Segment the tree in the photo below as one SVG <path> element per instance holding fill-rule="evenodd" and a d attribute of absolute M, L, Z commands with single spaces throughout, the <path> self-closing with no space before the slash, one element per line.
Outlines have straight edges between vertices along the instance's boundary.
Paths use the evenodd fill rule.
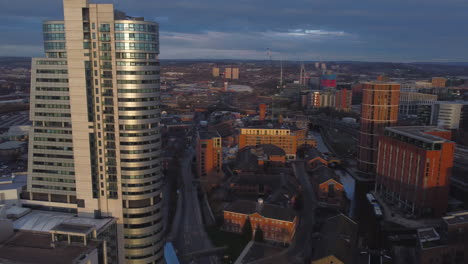
<path fill-rule="evenodd" d="M 250 219 L 249 216 L 248 216 L 244 223 L 244 226 L 242 228 L 242 233 L 245 239 L 248 241 L 252 240 L 252 232 L 253 232 Z"/>
<path fill-rule="evenodd" d="M 255 231 L 254 241 L 259 242 L 264 242 L 264 235 L 263 230 L 259 227 L 261 226 L 257 226 L 256 230 Z"/>

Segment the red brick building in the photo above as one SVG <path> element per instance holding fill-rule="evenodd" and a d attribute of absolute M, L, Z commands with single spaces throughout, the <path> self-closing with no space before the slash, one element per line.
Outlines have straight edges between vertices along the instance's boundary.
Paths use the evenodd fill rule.
<path fill-rule="evenodd" d="M 384 128 L 396 124 L 398 117 L 398 111 L 400 95 L 400 84 L 396 83 L 372 82 L 362 83 L 362 89 L 363 93 L 361 115 L 361 124 L 358 151 L 359 170 L 365 173 L 371 174 L 375 173 L 375 166 L 376 168 L 378 140 L 379 135 L 383 133 Z"/>
<path fill-rule="evenodd" d="M 417 231 L 419 243 L 416 253 L 417 258 L 416 263 L 421 264 L 449 264 L 468 263 L 468 212 L 460 212 L 443 217 L 443 222 L 441 230 L 437 231 L 433 228 L 418 229 Z"/>
<path fill-rule="evenodd" d="M 321 165 L 314 169 L 310 172 L 311 176 L 311 182 L 317 196 L 318 203 L 324 206 L 331 206 L 341 208 L 344 204 L 344 186 L 339 181 L 337 176 L 333 170 L 324 165 Z"/>
<path fill-rule="evenodd" d="M 253 233 L 259 226 L 262 230 L 264 235 L 264 239 L 268 241 L 272 241 L 284 243 L 290 243 L 294 237 L 298 219 L 295 213 L 292 209 L 264 203 L 260 198 L 258 202 L 242 200 L 235 201 L 231 204 L 223 211 L 224 219 L 224 230 L 237 233 L 241 233 L 247 219 L 249 217 Z"/>
<path fill-rule="evenodd" d="M 216 132 L 202 131 L 198 133 L 196 151 L 197 169 L 198 177 L 203 178 L 219 179 L 223 177 L 222 164 L 222 147 L 221 136 Z"/>
<path fill-rule="evenodd" d="M 349 111 L 351 110 L 352 98 L 352 91 L 348 89 L 340 89 L 342 90 L 337 90 L 335 93 L 335 109 L 338 110 L 345 111 Z"/>
<path fill-rule="evenodd" d="M 395 203 L 402 209 L 413 215 L 420 216 L 441 217 L 446 211 L 448 201 L 450 177 L 453 163 L 455 143 L 450 140 L 450 131 L 445 130 L 434 127 L 410 127 L 394 127 L 386 128 L 384 134 L 380 139 L 377 164 L 376 191 L 384 200 Z"/>

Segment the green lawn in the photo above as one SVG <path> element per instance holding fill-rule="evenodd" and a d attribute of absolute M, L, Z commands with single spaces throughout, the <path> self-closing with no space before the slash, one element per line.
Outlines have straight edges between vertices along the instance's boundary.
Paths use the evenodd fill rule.
<path fill-rule="evenodd" d="M 230 257 L 224 260 L 225 263 L 233 263 L 241 253 L 248 242 L 241 234 L 237 234 L 228 232 L 221 231 L 218 227 L 214 226 L 212 227 L 207 227 L 206 230 L 208 235 L 212 241 L 215 246 L 218 247 L 226 246 L 227 248 L 224 254 L 228 256 Z"/>

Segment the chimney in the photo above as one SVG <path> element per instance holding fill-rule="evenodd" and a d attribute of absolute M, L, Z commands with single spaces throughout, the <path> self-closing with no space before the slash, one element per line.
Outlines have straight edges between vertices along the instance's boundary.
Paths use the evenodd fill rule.
<path fill-rule="evenodd" d="M 259 213 L 261 213 L 262 209 L 263 211 L 264 202 L 262 198 L 258 198 L 256 206 L 256 211 Z"/>

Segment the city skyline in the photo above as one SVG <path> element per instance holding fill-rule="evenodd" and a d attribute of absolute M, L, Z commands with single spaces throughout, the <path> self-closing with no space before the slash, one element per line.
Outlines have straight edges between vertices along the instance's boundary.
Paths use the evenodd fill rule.
<path fill-rule="evenodd" d="M 206 0 L 195 4 L 182 1 L 172 1 L 168 3 L 145 1 L 134 2 L 114 1 L 117 9 L 125 10 L 131 15 L 145 16 L 147 20 L 159 22 L 161 26 L 161 59 L 268 59 L 267 49 L 270 49 L 273 59 L 298 60 L 345 60 L 368 61 L 399 61 L 404 62 L 425 61 L 429 62 L 468 61 L 468 56 L 463 56 L 464 44 L 468 39 L 460 33 L 467 20 L 462 11 L 468 4 L 457 0 L 443 1 L 396 1 L 381 3 L 374 3 L 366 0 L 350 3 L 341 0 L 308 2 L 304 1 L 296 1 L 287 4 L 277 1 L 236 2 L 219 4 Z M 4 0 L 0 20 L 5 33 L 5 40 L 0 47 L 0 56 L 37 56 L 42 54 L 40 23 L 44 20 L 57 19 L 57 14 L 61 7 L 60 0 L 41 1 L 40 5 L 50 7 L 43 10 L 36 1 L 21 0 L 11 4 Z M 449 44 L 451 49 L 440 49 Z M 432 29 L 428 35 L 427 27 Z M 106 1 L 99 0 L 98 4 Z"/>

